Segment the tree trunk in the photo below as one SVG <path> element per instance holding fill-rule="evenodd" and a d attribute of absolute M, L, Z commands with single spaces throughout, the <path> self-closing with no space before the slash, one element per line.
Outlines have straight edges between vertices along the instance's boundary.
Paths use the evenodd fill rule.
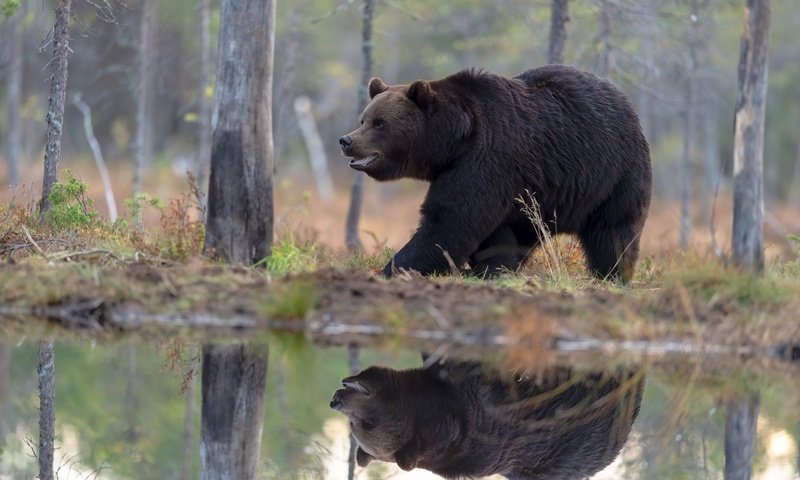
<path fill-rule="evenodd" d="M 212 140 L 211 164 L 206 225 L 205 254 L 234 263 L 253 264 L 270 253 L 273 229 L 272 178 L 273 164 L 272 113 L 272 85 L 275 25 L 275 5 L 273 0 L 223 0 L 221 8 L 217 77 L 213 107 L 215 122 Z M 267 359 L 267 348 L 257 349 L 242 345 L 204 345 L 203 350 L 200 458 L 202 479 L 227 480 L 251 480 L 257 477 L 263 425 Z"/>
<path fill-rule="evenodd" d="M 200 40 L 200 73 L 198 98 L 199 106 L 198 110 L 199 148 L 196 169 L 197 188 L 200 193 L 200 202 L 204 211 L 207 197 L 207 174 L 211 153 L 211 105 L 207 93 L 211 76 L 210 47 L 210 0 L 200 0 L 199 8 Z"/>
<path fill-rule="evenodd" d="M 721 179 L 718 144 L 719 142 L 719 130 L 717 122 L 716 110 L 716 106 L 713 101 L 707 100 L 704 105 L 702 115 L 704 142 L 704 150 L 703 157 L 705 188 L 701 205 L 702 214 L 704 221 L 709 220 L 711 215 L 712 203 L 715 192 Z M 712 98 L 711 88 L 706 88 L 706 99 Z"/>
<path fill-rule="evenodd" d="M 10 344 L 5 342 L 0 342 L 0 451 L 4 450 L 6 437 L 9 432 L 8 418 L 10 418 L 9 400 L 10 382 L 12 352 Z"/>
<path fill-rule="evenodd" d="M 750 480 L 752 473 L 752 466 L 755 452 L 756 424 L 759 408 L 759 394 L 752 394 L 727 401 L 726 408 L 725 439 L 724 445 L 725 455 L 724 480 Z"/>
<path fill-rule="evenodd" d="M 145 163 L 150 160 L 151 152 L 150 143 L 148 109 L 149 105 L 152 47 L 153 0 L 142 0 L 142 9 L 140 23 L 139 54 L 139 66 L 136 126 L 135 164 L 134 177 L 134 194 L 142 193 L 142 178 Z"/>
<path fill-rule="evenodd" d="M 55 12 L 56 19 L 53 31 L 53 56 L 52 61 L 53 75 L 51 79 L 49 104 L 46 118 L 47 126 L 42 197 L 40 212 L 44 214 L 49 210 L 50 206 L 49 196 L 52 186 L 57 180 L 58 168 L 60 160 L 62 132 L 67 81 L 69 42 L 69 21 L 71 0 L 58 0 Z"/>
<path fill-rule="evenodd" d="M 203 349 L 202 378 L 201 435 L 200 451 L 201 465 L 201 480 L 250 480 L 258 478 L 258 471 L 264 413 L 264 399 L 267 365 L 267 353 L 265 348 L 260 350 L 241 345 L 205 345 Z"/>
<path fill-rule="evenodd" d="M 548 58 L 548 63 L 553 64 L 564 64 L 564 50 L 567 37 L 566 25 L 569 20 L 569 15 L 568 6 L 569 0 L 552 0 L 551 7 L 551 20 L 549 37 Z"/>
<path fill-rule="evenodd" d="M 788 202 L 797 206 L 800 206 L 800 143 L 799 141 L 797 151 L 795 159 L 794 171 L 791 184 L 790 185 L 790 193 L 788 198 Z"/>
<path fill-rule="evenodd" d="M 358 110 L 357 115 L 361 114 L 368 102 L 368 83 L 372 74 L 373 61 L 372 48 L 372 23 L 375 5 L 374 0 L 363 0 L 362 20 L 362 46 L 363 66 L 361 80 L 358 92 Z M 361 172 L 355 172 L 351 189 L 350 202 L 347 215 L 345 237 L 347 248 L 351 251 L 363 251 L 363 245 L 360 239 L 359 230 L 360 215 L 363 202 L 364 178 L 365 174 Z"/>
<path fill-rule="evenodd" d="M 360 349 L 358 345 L 354 344 L 350 344 L 348 347 L 348 363 L 350 375 L 356 375 L 361 370 L 360 361 Z M 348 480 L 353 480 L 355 477 L 356 455 L 358 444 L 351 430 L 349 438 L 350 442 L 349 448 L 348 467 Z"/>
<path fill-rule="evenodd" d="M 764 268 L 763 227 L 763 159 L 764 125 L 768 70 L 767 64 L 770 22 L 770 0 L 746 0 L 744 28 L 740 43 L 739 78 L 739 90 L 735 112 L 734 131 L 734 199 L 733 226 L 733 260 L 735 264 L 749 271 L 762 273 Z"/>
<path fill-rule="evenodd" d="M 39 480 L 54 480 L 54 446 L 55 424 L 55 390 L 54 367 L 54 347 L 51 341 L 40 342 L 38 355 L 39 361 L 38 372 L 40 405 L 38 459 L 39 463 Z"/>
<path fill-rule="evenodd" d="M 192 364 L 191 371 L 191 377 L 187 382 L 185 391 L 183 392 L 185 404 L 182 467 L 180 478 L 182 480 L 191 480 L 192 476 L 192 464 L 194 448 L 195 404 L 195 395 L 194 391 L 196 380 L 196 359 L 197 351 L 196 347 L 192 347 L 189 354 Z"/>
<path fill-rule="evenodd" d="M 298 46 L 300 42 L 300 29 L 302 14 L 305 7 L 305 0 L 293 0 L 291 4 L 289 15 L 289 29 L 284 50 L 284 64 L 279 86 L 278 105 L 276 110 L 275 127 L 275 169 L 284 164 L 283 152 L 286 134 L 286 112 L 289 99 L 294 97 L 295 68 Z"/>
<path fill-rule="evenodd" d="M 269 254 L 272 237 L 273 214 L 272 191 L 273 152 L 272 131 L 272 78 L 274 35 L 274 1 L 258 2 L 254 0 L 239 2 L 224 0 L 222 6 L 222 13 L 219 37 L 219 58 L 213 108 L 216 120 L 213 136 L 205 250 L 206 254 L 234 263 L 253 264 Z"/>
<path fill-rule="evenodd" d="M 7 184 L 14 185 L 19 184 L 20 178 L 19 169 L 21 149 L 21 100 L 22 95 L 21 91 L 23 67 L 21 50 L 22 38 L 21 26 L 22 12 L 17 12 L 15 16 L 6 20 L 9 30 L 9 44 L 10 57 L 8 93 L 8 111 L 7 156 L 8 169 Z"/>
<path fill-rule="evenodd" d="M 606 79 L 610 74 L 611 70 L 611 15 L 610 8 L 611 10 L 610 0 L 598 0 L 599 4 L 599 32 L 598 39 L 601 49 L 596 70 L 597 75 Z"/>
<path fill-rule="evenodd" d="M 694 162 L 693 158 L 695 142 L 696 119 L 697 85 L 698 22 L 699 15 L 698 0 L 692 0 L 688 32 L 688 49 L 689 57 L 687 61 L 687 93 L 686 97 L 682 160 L 681 206 L 679 238 L 680 246 L 684 250 L 688 249 L 692 226 L 692 219 L 691 210 Z"/>
<path fill-rule="evenodd" d="M 91 150 L 103 184 L 110 221 L 115 222 L 117 218 L 117 213 L 116 204 L 111 181 L 104 159 L 100 145 L 94 133 L 92 122 L 91 110 L 88 104 L 82 101 L 80 93 L 73 96 L 73 104 L 82 112 L 84 119 L 84 130 L 86 138 Z"/>
<path fill-rule="evenodd" d="M 294 100 L 294 108 L 304 141 L 307 148 L 318 193 L 323 201 L 327 202 L 331 200 L 334 194 L 332 182 L 328 169 L 326 156 L 322 140 L 319 134 L 312 110 L 311 100 L 305 96 L 300 96 Z"/>

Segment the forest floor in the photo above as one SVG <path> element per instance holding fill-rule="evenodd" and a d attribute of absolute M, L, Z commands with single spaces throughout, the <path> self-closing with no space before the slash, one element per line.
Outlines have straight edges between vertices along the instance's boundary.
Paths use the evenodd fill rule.
<path fill-rule="evenodd" d="M 375 274 L 391 256 L 389 249 L 378 247 L 370 254 L 354 255 L 332 250 L 289 229 L 280 232 L 271 257 L 252 267 L 222 265 L 200 255 L 204 227 L 188 213 L 195 207 L 191 195 L 160 205 L 144 197 L 134 209 L 159 208 L 162 228 L 135 228 L 133 219 L 105 225 L 81 201 L 80 182 L 74 182 L 67 204 L 76 208 L 56 209 L 48 227 L 43 229 L 30 208 L 0 207 L 0 337 L 33 338 L 61 336 L 112 341 L 128 334 L 150 337 L 172 336 L 197 341 L 247 338 L 251 340 L 283 332 L 322 344 L 401 345 L 443 353 L 500 350 L 516 360 L 539 362 L 567 354 L 612 354 L 666 358 L 712 355 L 719 357 L 800 360 L 800 259 L 773 261 L 763 277 L 751 277 L 725 265 L 725 259 L 700 257 L 691 253 L 641 258 L 633 283 L 627 286 L 593 280 L 583 268 L 582 254 L 575 241 L 556 241 L 553 256 L 539 251 L 524 270 L 487 281 L 465 276 L 422 277 L 407 274 L 386 281 Z"/>

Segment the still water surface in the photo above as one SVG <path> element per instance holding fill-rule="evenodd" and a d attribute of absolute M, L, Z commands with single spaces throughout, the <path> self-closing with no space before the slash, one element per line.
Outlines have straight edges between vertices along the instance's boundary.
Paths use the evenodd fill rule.
<path fill-rule="evenodd" d="M 644 362 L 597 360 L 533 366 L 506 352 L 491 352 L 484 358 L 422 358 L 419 352 L 388 347 L 361 350 L 360 363 L 367 371 L 352 377 L 348 369 L 348 351 L 343 348 L 323 348 L 277 338 L 270 346 L 261 478 L 347 479 L 351 426 L 359 442 L 356 479 L 441 478 L 430 472 L 479 476 L 498 472 L 510 478 L 681 479 L 723 479 L 726 410 L 734 398 L 758 399 L 754 479 L 796 480 L 800 426 L 800 368 L 789 364 L 736 364 L 730 361 Z M 185 461 L 193 479 L 199 476 L 198 444 L 200 401 L 199 368 L 195 347 L 172 341 L 101 344 L 73 342 L 56 344 L 57 466 L 59 479 L 180 479 Z M 0 479 L 35 479 L 37 471 L 34 449 L 38 436 L 37 345 L 33 342 L 5 339 L 0 349 Z"/>

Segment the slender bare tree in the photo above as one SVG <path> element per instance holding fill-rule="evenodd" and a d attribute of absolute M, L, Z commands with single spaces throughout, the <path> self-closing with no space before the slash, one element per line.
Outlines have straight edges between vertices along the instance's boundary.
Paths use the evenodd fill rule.
<path fill-rule="evenodd" d="M 140 193 L 142 189 L 142 177 L 145 164 L 151 157 L 148 109 L 149 105 L 151 68 L 153 47 L 152 37 L 153 17 L 153 0 L 142 0 L 141 7 L 139 50 L 139 68 L 137 98 L 136 134 L 134 182 L 134 193 Z"/>
<path fill-rule="evenodd" d="M 87 103 L 83 101 L 81 94 L 74 94 L 72 102 L 81 112 L 84 118 L 84 132 L 100 175 L 105 194 L 106 202 L 109 214 L 109 218 L 112 223 L 116 221 L 117 217 L 117 211 L 115 198 L 113 188 L 99 142 L 96 137 L 93 129 L 91 109 Z"/>
<path fill-rule="evenodd" d="M 58 0 L 55 11 L 56 19 L 53 31 L 53 57 L 51 63 L 53 70 L 53 74 L 51 78 L 50 93 L 47 116 L 47 128 L 44 167 L 42 198 L 40 211 L 43 215 L 50 207 L 49 196 L 52 186 L 57 180 L 58 168 L 60 160 L 62 131 L 63 125 L 67 78 L 69 43 L 69 20 L 71 5 L 71 0 Z"/>
<path fill-rule="evenodd" d="M 372 74 L 373 64 L 373 46 L 372 23 L 374 14 L 375 0 L 363 0 L 362 19 L 362 52 L 363 62 L 361 80 L 358 92 L 358 111 L 356 115 L 360 115 L 368 102 L 367 85 Z M 363 245 L 360 239 L 359 230 L 360 217 L 363 202 L 364 180 L 365 174 L 361 172 L 355 172 L 351 189 L 350 202 L 346 221 L 345 238 L 347 248 L 352 251 L 363 251 Z"/>
<path fill-rule="evenodd" d="M 699 43 L 699 35 L 700 7 L 699 0 L 691 0 L 691 7 L 687 32 L 688 44 L 688 55 L 686 61 L 686 80 L 687 84 L 686 101 L 684 108 L 685 116 L 683 138 L 681 196 L 680 225 L 679 234 L 680 246 L 683 250 L 688 249 L 692 226 L 691 204 L 692 200 L 693 174 L 695 164 L 693 160 L 697 119 L 697 107 L 698 91 L 697 70 Z"/>
<path fill-rule="evenodd" d="M 289 100 L 295 96 L 293 89 L 295 82 L 295 78 L 297 55 L 301 35 L 301 21 L 305 7 L 305 0 L 293 0 L 291 4 L 289 15 L 289 27 L 283 51 L 283 66 L 278 87 L 278 93 L 275 123 L 275 166 L 276 172 L 284 162 L 283 149 L 285 144 L 287 108 L 291 104 Z"/>
<path fill-rule="evenodd" d="M 23 12 L 18 12 L 7 20 L 9 27 L 9 48 L 10 58 L 7 102 L 8 104 L 7 160 L 8 166 L 8 183 L 12 185 L 18 184 L 20 180 L 19 170 L 21 150 L 21 93 L 23 68 L 21 51 L 22 37 L 21 17 Z M 20 9 L 25 8 L 22 3 Z"/>
<path fill-rule="evenodd" d="M 201 206 L 205 206 L 207 191 L 207 172 L 210 160 L 211 150 L 211 105 L 207 93 L 211 78 L 210 39 L 210 0 L 200 0 L 198 7 L 200 35 L 200 71 L 198 99 L 199 104 L 198 113 L 199 147 L 196 168 L 197 185 L 200 195 Z"/>
<path fill-rule="evenodd" d="M 611 21 L 612 16 L 611 7 L 612 9 L 611 0 L 597 0 L 599 8 L 599 26 L 598 41 L 600 44 L 600 56 L 599 54 L 596 70 L 596 74 L 601 77 L 609 77 L 612 68 Z"/>
<path fill-rule="evenodd" d="M 251 264 L 269 255 L 273 229 L 272 180 L 273 162 L 272 115 L 272 84 L 275 28 L 275 0 L 222 0 L 217 71 L 213 108 L 216 121 L 213 130 L 205 249 L 205 254 L 234 263 Z M 267 361 L 267 349 L 241 345 L 204 345 L 202 356 L 202 374 L 201 439 L 200 443 L 201 479 L 248 480 L 257 478 L 263 424 Z"/>
<path fill-rule="evenodd" d="M 743 32 L 740 43 L 740 55 L 738 72 L 739 88 L 735 111 L 734 130 L 734 173 L 733 252 L 733 263 L 751 272 L 764 272 L 763 223 L 763 156 L 764 130 L 768 69 L 768 53 L 770 22 L 770 0 L 745 0 L 746 4 Z"/>
<path fill-rule="evenodd" d="M 569 0 L 552 0 L 551 7 L 551 18 L 548 51 L 548 63 L 553 64 L 564 64 L 564 52 L 567 35 L 566 25 L 569 20 Z"/>

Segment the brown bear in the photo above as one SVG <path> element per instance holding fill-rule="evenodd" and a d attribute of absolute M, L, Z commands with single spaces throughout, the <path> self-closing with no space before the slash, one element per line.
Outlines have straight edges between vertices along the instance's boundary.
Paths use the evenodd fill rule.
<path fill-rule="evenodd" d="M 356 460 L 362 468 L 374 460 L 394 462 L 404 470 L 424 468 L 446 478 L 478 477 L 499 474 L 511 479 L 540 479 L 561 480 L 586 478 L 603 469 L 615 459 L 627 439 L 641 404 L 644 379 L 640 372 L 630 371 L 576 373 L 565 367 L 553 368 L 531 377 L 501 374 L 498 370 L 467 362 L 449 362 L 431 367 L 400 371 L 374 366 L 342 381 L 344 387 L 334 394 L 330 407 L 348 416 L 352 432 L 357 441 Z"/>
<path fill-rule="evenodd" d="M 399 250 L 382 273 L 387 276 L 400 269 L 416 270 L 423 274 L 449 273 L 451 259 L 459 268 L 467 264 L 480 276 L 518 268 L 540 242 L 536 228 L 521 210 L 519 199 L 526 200 L 530 194 L 536 199 L 545 225 L 551 233 L 570 233 L 579 236 L 590 269 L 599 277 L 630 281 L 639 251 L 639 239 L 649 208 L 651 193 L 651 163 L 649 149 L 637 116 L 627 97 L 608 81 L 567 66 L 553 65 L 525 71 L 511 79 L 477 70 L 466 70 L 436 81 L 419 80 L 409 85 L 388 85 L 376 77 L 369 82 L 370 103 L 365 107 L 359 128 L 339 139 L 344 155 L 351 158 L 350 166 L 380 181 L 410 178 L 431 182 L 422 206 L 420 226 L 407 244 Z"/>

